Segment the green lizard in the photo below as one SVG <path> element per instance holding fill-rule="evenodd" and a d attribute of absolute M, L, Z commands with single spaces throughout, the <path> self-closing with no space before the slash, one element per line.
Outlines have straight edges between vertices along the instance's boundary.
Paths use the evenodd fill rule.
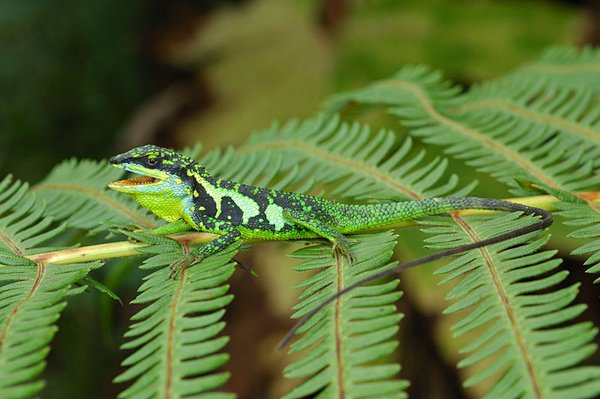
<path fill-rule="evenodd" d="M 551 214 L 541 209 L 494 199 L 471 197 L 451 197 L 362 205 L 338 203 L 319 197 L 252 186 L 212 176 L 201 164 L 172 150 L 146 144 L 111 158 L 111 164 L 141 175 L 131 179 L 117 181 L 109 184 L 110 188 L 129 195 L 156 215 L 170 223 L 152 230 L 158 234 L 172 234 L 190 229 L 218 234 L 216 239 L 189 253 L 193 260 L 189 264 L 197 262 L 204 257 L 215 253 L 242 239 L 285 240 L 323 238 L 331 242 L 335 251 L 344 255 L 352 262 L 353 256 L 347 234 L 388 226 L 398 222 L 456 210 L 475 209 L 506 211 L 519 211 L 525 214 L 541 216 L 539 220 L 520 229 L 485 240 L 461 246 L 399 265 L 394 268 L 370 276 L 344 289 L 328 299 L 298 322 L 286 339 L 290 337 L 300 325 L 326 305 L 344 293 L 367 282 L 395 273 L 400 270 L 447 256 L 513 238 L 545 227 L 553 223 Z"/>

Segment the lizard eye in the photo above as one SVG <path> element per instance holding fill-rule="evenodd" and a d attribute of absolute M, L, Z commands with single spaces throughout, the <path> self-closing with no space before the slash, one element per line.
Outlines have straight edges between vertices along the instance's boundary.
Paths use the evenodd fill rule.
<path fill-rule="evenodd" d="M 155 166 L 157 164 L 158 160 L 155 158 L 148 158 L 146 161 L 147 164 L 151 166 Z"/>

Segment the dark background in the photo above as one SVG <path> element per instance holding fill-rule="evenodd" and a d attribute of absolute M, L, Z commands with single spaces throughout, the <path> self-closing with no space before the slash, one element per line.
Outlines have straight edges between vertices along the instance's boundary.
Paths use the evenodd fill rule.
<path fill-rule="evenodd" d="M 272 120 L 315 115 L 325 97 L 337 91 L 357 87 L 388 76 L 408 63 L 427 64 L 444 72 L 446 77 L 465 86 L 502 75 L 519 65 L 536 59 L 542 50 L 553 44 L 583 45 L 600 43 L 600 4 L 594 1 L 522 0 L 326 0 L 167 1 L 163 0 L 62 0 L 16 1 L 2 0 L 0 4 L 0 177 L 10 173 L 35 184 L 58 162 L 69 157 L 102 159 L 132 146 L 149 143 L 178 148 L 202 140 L 205 149 L 243 141 L 252 131 L 267 127 Z M 239 393 L 240 398 L 279 397 L 292 383 L 279 378 L 286 357 L 274 352 L 275 343 L 289 325 L 289 309 L 294 300 L 289 291 L 290 261 L 283 259 L 275 245 L 261 247 L 261 258 L 253 262 L 253 253 L 246 255 L 252 264 L 260 264 L 259 280 L 237 272 L 232 281 L 236 300 L 228 311 L 232 380 L 226 388 Z M 111 379 L 118 374 L 123 354 L 116 349 L 133 310 L 92 293 L 78 296 L 64 312 L 46 373 L 48 384 L 44 398 L 102 398 L 115 396 L 124 387 L 111 385 Z M 412 380 L 411 397 L 422 398 L 477 397 L 478 391 L 462 391 L 456 368 L 456 343 L 448 337 L 449 321 L 438 317 L 444 307 L 443 292 L 423 296 L 422 280 L 406 278 L 402 310 L 408 314 L 403 325 L 401 357 L 403 377 Z M 133 262 L 108 264 L 98 277 L 119 292 L 125 302 L 133 298 L 141 277 Z"/>

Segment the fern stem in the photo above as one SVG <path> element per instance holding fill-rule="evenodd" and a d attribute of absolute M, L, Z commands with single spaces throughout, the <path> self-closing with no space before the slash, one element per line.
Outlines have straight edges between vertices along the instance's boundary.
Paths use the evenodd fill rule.
<path fill-rule="evenodd" d="M 493 260 L 492 260 L 489 250 L 481 251 L 484 264 L 490 275 L 492 281 L 512 330 L 511 332 L 517 343 L 518 350 L 525 366 L 526 372 L 534 392 L 534 398 L 538 399 L 542 399 L 542 389 L 539 377 L 530 355 L 522 329 L 516 316 L 508 294 Z M 454 219 L 470 237 L 472 242 L 482 241 L 481 237 L 474 231 L 472 227 L 459 218 Z"/>
<path fill-rule="evenodd" d="M 338 297 L 335 303 L 334 326 L 334 333 L 336 357 L 337 362 L 336 367 L 337 381 L 338 395 L 338 399 L 344 399 L 345 386 L 344 363 L 343 343 L 342 322 L 342 299 Z M 344 288 L 344 278 L 343 271 L 344 273 L 343 255 L 336 253 L 335 259 L 337 275 L 337 285 L 338 291 Z"/>
<path fill-rule="evenodd" d="M 138 250 L 149 246 L 149 244 L 126 241 L 121 241 L 112 243 L 87 246 L 32 255 L 27 258 L 37 263 L 41 261 L 61 265 L 99 260 L 118 258 L 133 256 L 144 254 Z M 207 243 L 216 237 L 214 234 L 198 232 L 171 237 L 182 244 L 197 243 Z"/>
<path fill-rule="evenodd" d="M 42 261 L 48 263 L 63 265 L 93 261 L 134 256 L 144 253 L 138 250 L 148 246 L 148 244 L 140 243 L 135 243 L 128 241 L 121 241 L 112 243 L 95 245 L 56 251 L 44 253 L 28 256 L 29 259 L 37 263 Z M 540 195 L 536 196 L 506 199 L 506 201 L 543 209 L 548 211 L 552 211 L 556 210 L 555 204 L 560 201 L 555 197 L 550 195 Z M 182 244 L 201 244 L 208 243 L 216 236 L 213 234 L 197 232 L 171 237 Z M 600 192 L 591 192 L 587 193 L 577 193 L 579 197 L 591 202 L 600 201 Z M 488 214 L 494 211 L 476 210 L 464 210 L 454 212 L 459 215 L 475 215 Z M 386 226 L 385 229 L 411 227 L 417 224 L 413 221 L 406 221 Z M 245 240 L 246 244 L 261 241 L 259 240 Z M 373 228 L 371 231 L 378 230 Z"/>

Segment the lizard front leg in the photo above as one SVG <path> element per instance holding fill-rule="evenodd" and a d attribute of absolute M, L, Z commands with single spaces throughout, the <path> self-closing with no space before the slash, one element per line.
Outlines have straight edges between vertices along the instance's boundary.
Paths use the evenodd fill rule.
<path fill-rule="evenodd" d="M 286 209 L 283 213 L 284 217 L 290 221 L 306 228 L 314 232 L 320 236 L 332 242 L 334 251 L 338 252 L 343 255 L 349 260 L 350 264 L 354 263 L 355 257 L 350 245 L 350 240 L 337 230 L 333 226 L 313 217 L 309 214 L 291 209 Z"/>
<path fill-rule="evenodd" d="M 182 268 L 187 267 L 199 262 L 204 258 L 222 250 L 239 240 L 241 233 L 232 224 L 218 220 L 209 216 L 203 215 L 194 215 L 193 222 L 194 229 L 201 231 L 218 234 L 220 235 L 208 243 L 190 252 L 185 256 L 174 262 L 171 267 L 176 275 Z"/>

